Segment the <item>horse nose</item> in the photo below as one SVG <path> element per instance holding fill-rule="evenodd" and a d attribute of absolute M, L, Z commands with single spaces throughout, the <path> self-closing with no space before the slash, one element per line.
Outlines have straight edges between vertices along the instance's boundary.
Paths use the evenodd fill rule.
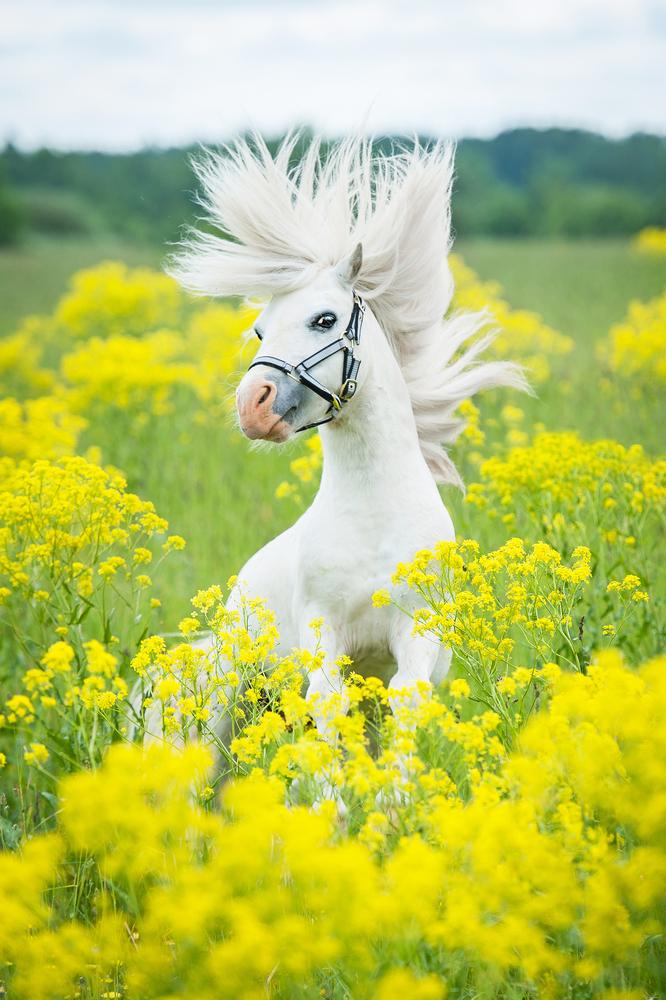
<path fill-rule="evenodd" d="M 277 386 L 273 382 L 263 379 L 249 385 L 239 387 L 237 395 L 237 407 L 242 430 L 249 437 L 255 439 L 260 438 L 269 432 L 275 423 L 276 417 L 273 411 L 273 404 L 277 395 Z"/>

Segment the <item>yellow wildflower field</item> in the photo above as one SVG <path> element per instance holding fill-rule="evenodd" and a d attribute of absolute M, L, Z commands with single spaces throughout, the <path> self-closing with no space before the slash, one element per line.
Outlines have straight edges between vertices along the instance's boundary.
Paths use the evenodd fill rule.
<path fill-rule="evenodd" d="M 312 622 L 314 647 L 280 655 L 274 615 L 250 594 L 236 611 L 224 605 L 231 581 L 202 578 L 199 558 L 222 514 L 214 505 L 191 533 L 177 497 L 188 487 L 205 494 L 204 466 L 226 481 L 236 530 L 254 549 L 310 501 L 322 466 L 317 435 L 283 457 L 249 454 L 231 426 L 233 386 L 255 350 L 244 335 L 255 315 L 244 305 L 192 301 L 159 272 L 111 261 L 77 273 L 50 314 L 28 317 L 0 343 L 0 992 L 11 1000 L 238 1000 L 398 1000 L 648 999 L 666 990 L 666 666 L 663 618 L 666 461 L 635 429 L 655 422 L 666 362 L 666 315 L 662 298 L 630 304 L 587 353 L 579 383 L 573 382 L 581 345 L 530 309 L 515 308 L 497 282 L 482 281 L 461 258 L 455 258 L 456 308 L 488 309 L 488 323 L 501 329 L 494 351 L 524 364 L 542 399 L 497 394 L 460 407 L 465 426 L 455 456 L 467 484 L 465 496 L 451 501 L 461 537 L 416 553 L 372 599 L 378 616 L 405 585 L 417 598 L 413 629 L 454 649 L 451 676 L 443 685 L 398 695 L 392 712 L 381 681 L 360 676 L 344 657 L 350 711 L 334 695 L 325 707 L 338 737 L 322 739 L 302 679 L 321 664 L 321 621 Z M 593 395 L 598 432 L 594 437 L 563 417 L 565 401 L 584 387 Z M 627 426 L 621 441 L 608 432 L 606 414 Z M 215 655 L 206 655 L 196 640 L 210 632 Z M 222 677 L 215 666 L 223 657 L 231 669 Z M 160 500 L 145 487 L 160 480 Z"/>

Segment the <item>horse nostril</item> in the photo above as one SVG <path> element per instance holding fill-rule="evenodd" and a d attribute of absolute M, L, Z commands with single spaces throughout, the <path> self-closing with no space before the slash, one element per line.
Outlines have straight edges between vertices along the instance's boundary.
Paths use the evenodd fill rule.
<path fill-rule="evenodd" d="M 258 405 L 262 405 L 267 400 L 271 393 L 271 386 L 266 385 L 257 401 Z"/>

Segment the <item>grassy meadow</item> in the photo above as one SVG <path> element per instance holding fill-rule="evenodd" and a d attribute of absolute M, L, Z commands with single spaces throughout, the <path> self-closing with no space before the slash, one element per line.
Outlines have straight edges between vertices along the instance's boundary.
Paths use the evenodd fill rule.
<path fill-rule="evenodd" d="M 316 490 L 321 460 L 316 434 L 286 447 L 252 447 L 234 426 L 233 386 L 255 349 L 241 338 L 252 314 L 236 303 L 192 302 L 157 270 L 163 249 L 101 239 L 31 241 L 0 256 L 0 993 L 10 1000 L 322 1000 L 646 1000 L 666 990 L 666 678 L 664 600 L 666 253 L 642 254 L 628 241 L 473 239 L 455 246 L 456 307 L 489 309 L 500 332 L 492 351 L 525 364 L 535 393 L 495 392 L 460 406 L 466 425 L 452 452 L 468 491 L 444 490 L 460 540 L 419 553 L 372 597 L 379 615 L 400 585 L 419 595 L 414 629 L 454 649 L 451 677 L 441 688 L 394 693 L 392 713 L 381 682 L 360 677 L 342 660 L 351 710 L 331 696 L 332 739 L 318 732 L 302 677 L 322 662 L 316 621 L 312 647 L 279 659 L 272 613 L 249 595 L 238 613 L 225 609 L 226 582 L 252 553 L 295 519 Z M 209 656 L 194 641 L 204 629 L 213 637 Z M 221 718 L 229 725 L 230 741 L 215 730 Z"/>

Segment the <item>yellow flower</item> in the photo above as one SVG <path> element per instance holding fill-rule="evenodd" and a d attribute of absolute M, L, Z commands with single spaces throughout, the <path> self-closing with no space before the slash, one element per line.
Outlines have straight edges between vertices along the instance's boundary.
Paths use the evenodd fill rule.
<path fill-rule="evenodd" d="M 150 550 L 139 545 L 134 551 L 133 556 L 133 562 L 136 564 L 147 564 L 152 561 L 153 555 Z"/>
<path fill-rule="evenodd" d="M 428 975 L 418 978 L 410 971 L 404 968 L 390 971 L 383 976 L 374 995 L 374 1000 L 428 1000 L 443 1000 L 447 995 L 447 990 L 445 982 L 435 975 Z"/>
<path fill-rule="evenodd" d="M 657 227 L 647 227 L 640 231 L 635 238 L 634 243 L 635 248 L 640 251 L 645 253 L 659 255 L 666 254 L 666 229 Z"/>
<path fill-rule="evenodd" d="M 55 314 L 56 320 L 78 337 L 87 337 L 102 332 L 108 336 L 131 333 L 140 335 L 149 329 L 169 321 L 179 313 L 182 301 L 182 293 L 174 280 L 159 272 L 144 268 L 129 269 L 124 263 L 110 261 L 76 273 L 70 283 L 70 290 L 59 302 Z"/>
<path fill-rule="evenodd" d="M 174 550 L 178 551 L 182 550 L 186 547 L 186 543 L 185 539 L 178 535 L 170 535 L 162 546 L 164 551 L 169 551 Z"/>
<path fill-rule="evenodd" d="M 632 379 L 649 384 L 654 383 L 658 385 L 666 380 L 666 292 L 660 296 L 646 303 L 635 300 L 631 302 L 625 319 L 612 327 L 606 340 L 599 345 L 599 354 L 617 378 L 624 380 Z"/>
<path fill-rule="evenodd" d="M 505 676 L 499 679 L 497 683 L 497 690 L 508 696 L 514 695 L 516 691 L 516 682 L 513 677 L 509 675 L 510 676 Z"/>
<path fill-rule="evenodd" d="M 158 681 L 155 687 L 155 694 L 161 701 L 165 701 L 179 693 L 181 689 L 181 685 L 177 678 L 171 676 L 167 676 Z"/>
<path fill-rule="evenodd" d="M 391 597 L 389 592 L 385 589 L 381 589 L 374 592 L 372 596 L 372 603 L 374 607 L 379 608 L 391 604 Z"/>
<path fill-rule="evenodd" d="M 72 662 L 75 656 L 74 650 L 69 644 L 64 641 L 60 640 L 50 646 L 42 658 L 41 663 L 50 671 L 54 673 L 66 673 L 70 671 Z"/>
<path fill-rule="evenodd" d="M 49 758 L 49 753 L 45 746 L 42 743 L 32 742 L 29 747 L 24 750 L 24 759 L 27 764 L 32 764 L 37 765 L 44 764 Z"/>
<path fill-rule="evenodd" d="M 34 714 L 35 710 L 34 705 L 30 698 L 22 694 L 15 694 L 6 701 L 6 706 L 9 713 L 8 719 L 11 723 L 17 720 L 22 720 L 28 723 L 34 721 Z"/>
<path fill-rule="evenodd" d="M 464 679 L 458 678 L 451 681 L 450 688 L 451 695 L 456 699 L 467 698 L 469 697 L 471 693 L 469 683 Z"/>
<path fill-rule="evenodd" d="M 0 400 L 0 454 L 17 459 L 54 459 L 73 454 L 76 449 L 78 440 L 87 423 L 85 419 L 71 412 L 66 397 L 59 394 L 21 401 L 10 396 Z"/>
<path fill-rule="evenodd" d="M 178 627 L 183 636 L 187 636 L 199 631 L 201 627 L 201 624 L 197 618 L 192 616 L 190 616 L 181 620 Z"/>
<path fill-rule="evenodd" d="M 297 488 L 292 484 L 286 481 L 283 481 L 276 486 L 275 495 L 276 499 L 280 500 L 290 498 L 295 498 L 299 496 Z"/>
<path fill-rule="evenodd" d="M 116 657 L 109 653 L 99 641 L 92 640 L 84 644 L 87 660 L 87 666 L 90 673 L 96 674 L 100 674 L 106 677 L 113 677 L 116 672 L 118 662 Z"/>

